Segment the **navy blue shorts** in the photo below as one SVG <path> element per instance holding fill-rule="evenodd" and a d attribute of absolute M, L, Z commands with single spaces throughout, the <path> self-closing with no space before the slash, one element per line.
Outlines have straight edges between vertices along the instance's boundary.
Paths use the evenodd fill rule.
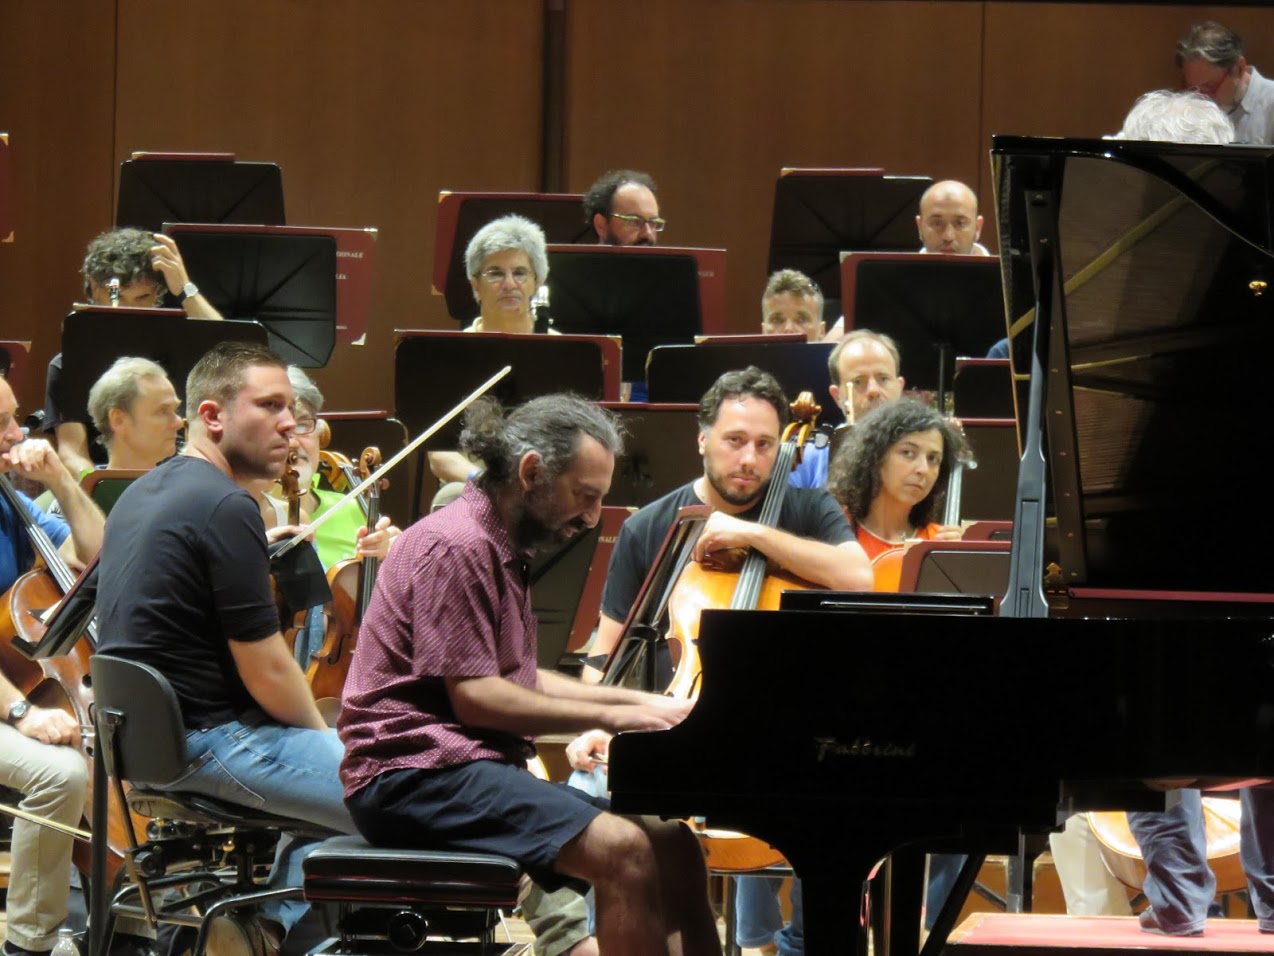
<path fill-rule="evenodd" d="M 368 841 L 381 846 L 490 853 L 513 858 L 544 890 L 552 891 L 568 884 L 587 890 L 587 885 L 553 869 L 561 849 L 609 806 L 609 801 L 561 784 L 541 781 L 523 767 L 483 760 L 455 767 L 433 770 L 405 769 L 386 772 L 345 800 L 359 831 Z"/>

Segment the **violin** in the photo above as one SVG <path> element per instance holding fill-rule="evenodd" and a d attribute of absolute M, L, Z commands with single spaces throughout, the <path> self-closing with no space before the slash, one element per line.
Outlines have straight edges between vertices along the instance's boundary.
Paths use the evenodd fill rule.
<path fill-rule="evenodd" d="M 327 576 L 333 599 L 326 608 L 327 618 L 323 644 L 311 656 L 305 673 L 320 712 L 329 724 L 333 724 L 339 711 L 342 692 L 356 646 L 358 630 L 372 595 L 380 559 L 372 557 L 354 558 L 339 562 L 328 570 Z M 356 472 L 351 464 L 347 473 L 333 455 L 331 467 L 339 467 L 348 488 L 356 485 L 355 475 L 364 480 L 381 465 L 381 453 L 374 445 L 362 450 Z M 380 493 L 385 483 L 383 479 L 370 485 L 365 496 L 359 498 L 369 531 L 375 528 L 380 516 Z"/>
<path fill-rule="evenodd" d="M 0 601 L 0 669 L 20 693 L 38 707 L 62 709 L 80 726 L 79 750 L 89 766 L 89 794 L 85 806 L 92 806 L 92 747 L 95 739 L 91 714 L 92 699 L 90 661 L 96 642 L 95 624 L 90 624 L 70 655 L 33 660 L 20 653 L 11 640 L 16 637 L 31 645 L 38 644 L 46 631 L 38 614 L 56 604 L 75 583 L 77 577 L 47 534 L 30 514 L 6 475 L 0 474 L 0 494 L 21 520 L 38 557 L 38 567 L 19 577 Z M 115 801 L 109 801 L 107 879 L 113 881 L 124 861 L 129 842 L 121 810 Z M 91 876 L 91 852 L 89 844 L 77 840 L 73 852 L 73 861 L 82 874 Z M 133 814 L 134 827 L 145 833 L 146 820 Z M 86 829 L 90 826 L 86 815 L 82 825 Z"/>
<path fill-rule="evenodd" d="M 693 561 L 687 562 L 669 598 L 670 642 L 681 650 L 667 694 L 690 699 L 698 695 L 702 669 L 696 647 L 700 613 L 704 608 L 725 607 L 736 610 L 778 609 L 782 591 L 815 587 L 810 582 L 770 565 L 765 555 L 749 548 L 746 552 L 714 557 L 715 569 Z M 789 484 L 785 477 L 799 464 L 801 450 L 812 433 L 821 407 L 815 403 L 811 392 L 802 392 L 791 406 L 794 420 L 786 428 L 757 523 L 776 528 Z M 707 855 L 709 868 L 739 872 L 776 865 L 783 860 L 782 853 L 762 841 L 748 835 L 694 826 Z M 726 570 L 719 566 L 734 564 L 738 570 Z"/>

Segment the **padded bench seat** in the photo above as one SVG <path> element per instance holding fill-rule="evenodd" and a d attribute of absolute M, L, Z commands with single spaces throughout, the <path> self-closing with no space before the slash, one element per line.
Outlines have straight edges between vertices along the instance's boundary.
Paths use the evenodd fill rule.
<path fill-rule="evenodd" d="M 343 835 L 327 839 L 310 853 L 303 862 L 305 898 L 312 902 L 339 902 L 373 904 L 417 904 L 439 906 L 513 908 L 516 904 L 522 870 L 515 861 L 497 855 L 377 847 L 358 836 Z"/>

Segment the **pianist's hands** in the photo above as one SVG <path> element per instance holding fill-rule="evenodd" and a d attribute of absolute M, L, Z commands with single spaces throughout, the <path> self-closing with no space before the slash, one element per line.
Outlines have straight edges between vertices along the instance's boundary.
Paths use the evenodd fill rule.
<path fill-rule="evenodd" d="M 608 756 L 610 742 L 613 738 L 611 734 L 602 730 L 593 730 L 580 735 L 567 746 L 565 752 L 568 761 L 573 770 L 591 773 L 600 765 L 605 763 Z"/>
<path fill-rule="evenodd" d="M 604 729 L 614 733 L 632 730 L 665 730 L 675 726 L 683 720 L 693 706 L 693 701 L 642 693 L 640 702 L 611 705 L 606 710 L 606 719 L 603 723 Z"/>

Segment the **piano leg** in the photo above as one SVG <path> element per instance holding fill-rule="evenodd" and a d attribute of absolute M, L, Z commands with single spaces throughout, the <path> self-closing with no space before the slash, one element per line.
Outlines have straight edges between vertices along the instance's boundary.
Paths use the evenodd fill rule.
<path fill-rule="evenodd" d="M 884 951 L 893 956 L 914 956 L 920 952 L 920 933 L 925 883 L 925 854 L 912 848 L 901 848 L 892 853 L 876 879 L 884 883 L 886 904 L 884 918 Z"/>

